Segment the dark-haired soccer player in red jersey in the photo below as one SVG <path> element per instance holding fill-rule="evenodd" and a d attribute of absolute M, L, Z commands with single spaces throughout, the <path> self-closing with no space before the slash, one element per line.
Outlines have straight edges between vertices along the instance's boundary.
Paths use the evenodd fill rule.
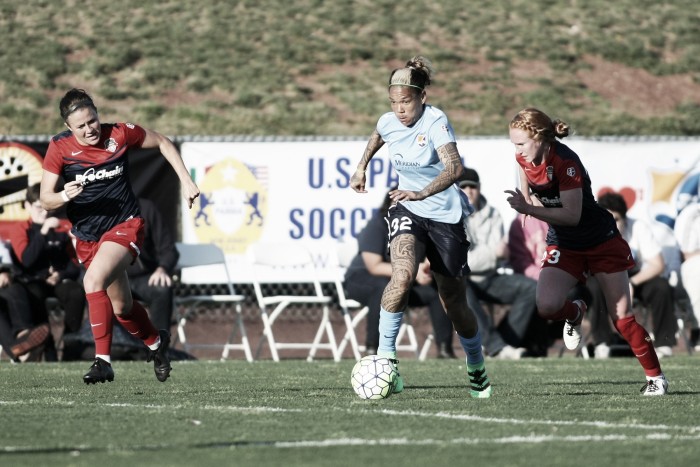
<path fill-rule="evenodd" d="M 642 389 L 643 395 L 665 395 L 669 388 L 649 335 L 636 320 L 632 312 L 628 271 L 635 266 L 630 247 L 622 237 L 611 214 L 597 204 L 592 194 L 590 178 L 576 153 L 556 139 L 568 136 L 570 126 L 559 120 L 554 121 L 539 109 L 527 108 L 519 112 L 509 123 L 510 140 L 516 147 L 516 160 L 519 164 L 521 185 L 529 190 L 506 190 L 510 206 L 518 212 L 544 221 L 549 224 L 546 255 L 543 259 L 537 290 L 537 303 L 539 314 L 548 320 L 565 320 L 564 341 L 568 349 L 577 349 L 581 341 L 581 322 L 587 307 L 583 300 L 567 301 L 567 292 L 579 282 L 584 282 L 589 275 L 595 276 L 603 290 L 610 316 L 616 329 L 627 340 L 645 372 L 647 382 Z"/>
<path fill-rule="evenodd" d="M 141 339 L 150 350 L 148 361 L 154 360 L 155 375 L 161 383 L 169 377 L 171 367 L 167 352 L 170 341 L 169 331 L 155 329 L 142 305 L 132 299 L 126 268 L 137 258 L 143 238 L 144 223 L 129 178 L 128 152 L 132 148 L 157 148 L 175 170 L 182 185 L 182 193 L 190 208 L 200 193 L 173 143 L 160 133 L 129 123 L 101 124 L 94 101 L 83 89 L 70 89 L 60 101 L 59 110 L 68 130 L 54 136 L 50 142 L 44 161 L 40 195 L 41 204 L 47 210 L 54 210 L 67 204 L 67 215 L 73 226 L 72 231 L 76 238 L 77 257 L 86 268 L 83 284 L 85 289 L 96 350 L 95 361 L 83 379 L 88 384 L 114 380 L 110 357 L 113 315 L 133 335 Z M 57 186 L 61 178 L 67 183 L 61 189 Z"/>

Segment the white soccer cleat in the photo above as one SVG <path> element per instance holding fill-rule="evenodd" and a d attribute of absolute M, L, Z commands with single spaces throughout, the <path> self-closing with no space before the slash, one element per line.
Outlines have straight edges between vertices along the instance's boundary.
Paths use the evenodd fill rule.
<path fill-rule="evenodd" d="M 669 346 L 660 346 L 655 348 L 656 353 L 658 358 L 660 359 L 665 357 L 669 357 L 673 356 L 673 352 L 671 347 Z"/>
<path fill-rule="evenodd" d="M 666 395 L 668 391 L 669 383 L 663 375 L 656 377 L 647 377 L 647 381 L 640 391 L 644 396 L 659 396 Z"/>
<path fill-rule="evenodd" d="M 513 347 L 509 345 L 505 345 L 499 352 L 496 356 L 497 359 L 506 360 L 517 360 L 521 359 L 526 352 L 526 349 L 521 347 L 517 348 Z"/>
<path fill-rule="evenodd" d="M 581 329 L 581 325 L 584 315 L 587 310 L 587 304 L 582 300 L 575 300 L 573 303 L 579 308 L 579 317 L 574 323 L 566 319 L 563 330 L 563 338 L 566 348 L 570 350 L 575 350 L 579 348 L 582 338 Z"/>
<path fill-rule="evenodd" d="M 594 351 L 594 358 L 597 359 L 606 359 L 610 357 L 611 350 L 609 346 L 608 345 L 604 343 L 599 343 L 601 344 L 596 345 Z"/>

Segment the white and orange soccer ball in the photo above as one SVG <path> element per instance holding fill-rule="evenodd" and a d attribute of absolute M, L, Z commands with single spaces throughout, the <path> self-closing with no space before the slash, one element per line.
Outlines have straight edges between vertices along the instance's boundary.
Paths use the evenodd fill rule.
<path fill-rule="evenodd" d="M 351 375 L 351 384 L 356 394 L 363 399 L 384 399 L 388 397 L 393 393 L 398 375 L 396 368 L 389 359 L 375 355 L 368 355 L 359 360 L 353 368 Z"/>

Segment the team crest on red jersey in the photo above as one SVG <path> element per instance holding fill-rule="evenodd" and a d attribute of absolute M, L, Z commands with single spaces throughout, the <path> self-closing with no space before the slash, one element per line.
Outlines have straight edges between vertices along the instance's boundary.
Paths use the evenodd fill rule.
<path fill-rule="evenodd" d="M 566 171 L 567 175 L 571 177 L 573 177 L 576 175 L 576 171 L 574 167 L 568 167 Z"/>
<path fill-rule="evenodd" d="M 546 174 L 549 181 L 552 181 L 553 177 L 554 170 L 553 166 L 547 166 L 546 169 Z"/>
<path fill-rule="evenodd" d="M 116 152 L 118 145 L 115 139 L 114 138 L 110 138 L 105 141 L 105 149 L 108 151 L 113 153 Z"/>
<path fill-rule="evenodd" d="M 427 144 L 427 139 L 425 135 L 423 134 L 419 134 L 416 139 L 417 141 L 418 146 L 422 148 L 423 147 Z"/>
<path fill-rule="evenodd" d="M 135 127 L 135 125 L 131 123 L 127 123 L 129 122 L 125 123 L 126 127 L 130 129 L 134 129 Z"/>

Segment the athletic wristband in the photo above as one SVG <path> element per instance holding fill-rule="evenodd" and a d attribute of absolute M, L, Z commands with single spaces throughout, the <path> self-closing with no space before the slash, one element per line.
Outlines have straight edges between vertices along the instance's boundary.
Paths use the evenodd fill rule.
<path fill-rule="evenodd" d="M 70 201 L 70 197 L 67 194 L 66 190 L 64 190 L 60 192 L 60 194 L 62 198 L 65 202 L 69 202 Z"/>

